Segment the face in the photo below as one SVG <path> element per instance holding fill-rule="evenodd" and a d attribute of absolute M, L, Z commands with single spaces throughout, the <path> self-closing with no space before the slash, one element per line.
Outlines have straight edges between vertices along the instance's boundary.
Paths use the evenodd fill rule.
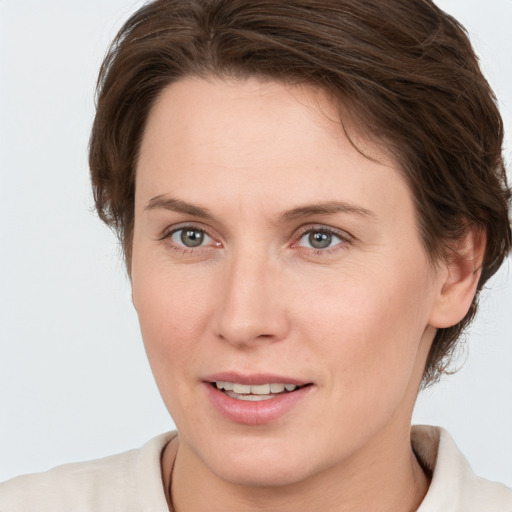
<path fill-rule="evenodd" d="M 194 465 L 226 481 L 250 485 L 290 484 L 339 466 L 370 462 L 400 439 L 407 439 L 411 413 L 434 332 L 431 321 L 441 283 L 429 262 L 419 237 L 411 195 L 392 160 L 374 144 L 357 141 L 372 160 L 359 153 L 344 136 L 332 105 L 320 91 L 251 79 L 240 81 L 210 81 L 188 78 L 167 87 L 149 115 L 137 169 L 132 271 L 133 295 L 149 360 L 161 393 L 180 433 L 180 448 Z"/>

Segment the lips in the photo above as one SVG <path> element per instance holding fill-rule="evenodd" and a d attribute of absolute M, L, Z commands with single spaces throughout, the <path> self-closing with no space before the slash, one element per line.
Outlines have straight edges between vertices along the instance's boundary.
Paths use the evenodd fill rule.
<path fill-rule="evenodd" d="M 210 376 L 204 381 L 207 394 L 215 408 L 225 418 L 233 422 L 251 425 L 259 425 L 272 422 L 284 416 L 300 402 L 311 390 L 313 384 L 285 376 L 254 374 L 250 375 L 228 374 L 224 373 Z"/>
<path fill-rule="evenodd" d="M 254 386 L 275 383 L 281 383 L 298 386 L 296 387 L 304 386 L 311 383 L 306 380 L 298 379 L 293 377 L 282 375 L 266 373 L 259 373 L 243 374 L 235 372 L 221 372 L 205 376 L 202 380 L 209 383 L 222 382 L 227 382 L 236 383 L 244 385 Z"/>
<path fill-rule="evenodd" d="M 218 381 L 214 383 L 216 388 L 224 392 L 226 395 L 239 400 L 254 401 L 266 400 L 274 398 L 284 393 L 294 392 L 299 386 L 294 384 L 274 383 L 268 383 L 256 385 L 248 385 L 234 382 L 222 381 Z"/>

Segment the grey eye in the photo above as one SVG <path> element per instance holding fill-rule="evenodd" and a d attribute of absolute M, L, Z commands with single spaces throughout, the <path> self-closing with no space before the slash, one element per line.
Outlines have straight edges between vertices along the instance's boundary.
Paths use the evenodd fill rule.
<path fill-rule="evenodd" d="M 322 232 L 311 232 L 308 237 L 308 241 L 310 245 L 314 248 L 318 249 L 322 249 L 326 248 L 330 246 L 332 242 L 332 236 L 330 233 Z"/>
<path fill-rule="evenodd" d="M 197 230 L 185 229 L 181 230 L 181 234 L 180 239 L 183 244 L 189 247 L 195 247 L 199 246 L 203 243 L 204 237 L 204 232 Z"/>
<path fill-rule="evenodd" d="M 326 230 L 316 229 L 318 230 L 311 230 L 304 233 L 300 239 L 299 244 L 300 246 L 307 247 L 318 250 L 330 248 L 334 246 L 343 242 L 343 239 L 339 236 Z"/>
<path fill-rule="evenodd" d="M 171 240 L 178 245 L 181 245 L 189 248 L 193 248 L 201 246 L 205 244 L 205 242 L 211 242 L 211 238 L 203 231 L 195 228 L 190 227 L 176 230 L 171 236 Z"/>

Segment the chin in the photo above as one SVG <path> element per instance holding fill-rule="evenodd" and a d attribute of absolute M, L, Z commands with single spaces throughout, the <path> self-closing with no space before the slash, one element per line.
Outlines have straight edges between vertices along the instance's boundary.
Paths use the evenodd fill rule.
<path fill-rule="evenodd" d="M 250 440 L 230 439 L 226 438 L 226 442 L 213 448 L 210 444 L 207 456 L 203 458 L 203 462 L 218 478 L 235 485 L 250 487 L 280 487 L 292 485 L 302 481 L 311 476 L 313 454 L 302 453 L 300 449 L 301 444 L 293 443 L 293 439 L 285 442 L 277 436 L 269 439 L 254 439 Z"/>
<path fill-rule="evenodd" d="M 286 461 L 282 461 L 279 463 L 266 463 L 259 461 L 235 461 L 237 462 L 226 464 L 221 464 L 217 467 L 210 468 L 219 478 L 233 485 L 256 488 L 283 487 L 296 484 L 304 480 L 309 476 L 310 468 L 302 467 L 298 467 L 293 463 Z"/>

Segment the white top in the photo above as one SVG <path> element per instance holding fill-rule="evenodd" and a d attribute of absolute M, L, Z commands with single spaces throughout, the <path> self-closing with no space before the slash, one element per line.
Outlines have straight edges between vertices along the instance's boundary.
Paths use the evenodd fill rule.
<path fill-rule="evenodd" d="M 177 433 L 171 432 L 152 439 L 140 449 L 93 461 L 60 466 L 44 473 L 22 476 L 0 484 L 0 512 L 168 512 L 162 481 L 160 461 L 162 450 Z M 476 476 L 448 433 L 439 427 L 415 426 L 412 430 L 412 444 L 415 452 L 425 466 L 433 472 L 432 482 L 425 498 L 417 512 L 512 512 L 512 490 L 501 484 L 491 482 Z"/>

